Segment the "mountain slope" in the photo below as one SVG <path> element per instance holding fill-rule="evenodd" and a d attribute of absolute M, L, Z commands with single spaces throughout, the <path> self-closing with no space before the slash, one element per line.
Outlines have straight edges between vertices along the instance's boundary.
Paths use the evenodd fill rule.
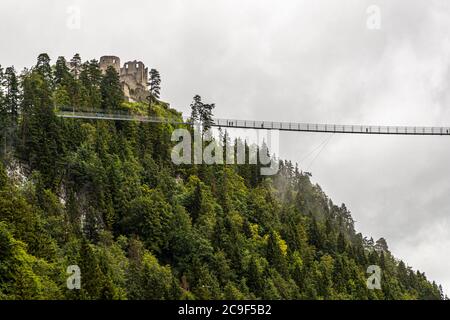
<path fill-rule="evenodd" d="M 98 62 L 91 61 L 79 66 L 80 75 L 77 79 L 61 58 L 54 67 L 46 55 L 41 55 L 36 66 L 20 75 L 17 93 L 11 93 L 11 77 L 2 76 L 0 119 L 2 126 L 2 164 L 0 168 L 0 299 L 392 299 L 443 299 L 442 289 L 391 255 L 384 239 L 374 242 L 355 232 L 352 216 L 344 205 L 336 206 L 318 186 L 311 183 L 309 174 L 303 173 L 288 161 L 280 162 L 280 171 L 276 176 L 265 178 L 259 175 L 259 165 L 173 165 L 170 156 L 173 144 L 170 140 L 174 125 L 162 124 L 64 119 L 55 117 L 55 109 L 69 105 L 82 109 L 105 110 L 105 99 L 112 110 L 179 118 L 181 114 L 161 104 L 124 103 L 110 96 L 121 97 L 121 88 L 114 79 L 106 81 L 98 71 Z M 366 282 L 369 276 L 366 272 L 369 265 L 377 265 L 382 269 L 381 290 L 368 290 Z M 81 290 L 68 290 L 66 268 L 77 264 L 81 272 Z"/>

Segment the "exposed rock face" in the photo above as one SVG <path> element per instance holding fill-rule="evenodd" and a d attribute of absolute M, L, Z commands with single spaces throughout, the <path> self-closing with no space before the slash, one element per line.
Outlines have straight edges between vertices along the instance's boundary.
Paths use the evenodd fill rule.
<path fill-rule="evenodd" d="M 100 68 L 104 73 L 110 65 L 116 70 L 119 75 L 125 97 L 130 101 L 146 101 L 149 94 L 148 87 L 148 69 L 143 62 L 134 60 L 135 61 L 128 61 L 121 68 L 120 58 L 115 56 L 102 56 L 100 59 Z"/>

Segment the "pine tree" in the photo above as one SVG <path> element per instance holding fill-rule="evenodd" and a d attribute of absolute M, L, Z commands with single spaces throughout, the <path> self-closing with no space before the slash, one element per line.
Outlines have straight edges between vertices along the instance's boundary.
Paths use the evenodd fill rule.
<path fill-rule="evenodd" d="M 191 121 L 196 122 L 200 122 L 202 125 L 203 132 L 208 131 L 212 126 L 214 122 L 213 119 L 213 109 L 215 108 L 215 104 L 203 104 L 201 96 L 197 95 L 193 97 L 193 101 L 191 104 Z"/>
<path fill-rule="evenodd" d="M 87 240 L 83 239 L 81 244 L 80 253 L 80 260 L 78 264 L 81 270 L 81 288 L 80 295 L 83 300 L 94 300 L 100 298 L 103 285 L 104 277 L 99 265 L 98 259 L 93 249 Z"/>
<path fill-rule="evenodd" d="M 190 106 L 191 106 L 191 120 L 195 122 L 197 122 L 201 120 L 200 117 L 203 107 L 201 96 L 197 95 L 195 95 L 193 99 L 193 101 Z"/>
<path fill-rule="evenodd" d="M 340 253 L 344 253 L 346 250 L 347 246 L 344 234 L 341 232 L 340 232 L 338 237 L 338 241 L 337 246 L 339 254 Z"/>
<path fill-rule="evenodd" d="M 75 79 L 78 79 L 80 74 L 81 70 L 82 61 L 80 56 L 78 53 L 74 55 L 74 56 L 70 61 L 70 70 L 72 73 Z"/>
<path fill-rule="evenodd" d="M 317 251 L 321 249 L 323 244 L 323 240 L 321 232 L 319 228 L 319 226 L 315 218 L 313 218 L 310 226 L 309 233 L 309 238 L 312 245 L 316 247 Z"/>
<path fill-rule="evenodd" d="M 91 60 L 91 61 L 83 63 L 81 67 L 81 71 L 79 77 L 83 88 L 85 92 L 85 108 L 89 110 L 93 110 L 100 109 L 102 104 L 102 94 L 100 90 L 102 83 L 102 75 L 99 64 L 97 60 Z"/>
<path fill-rule="evenodd" d="M 40 72 L 33 72 L 24 78 L 23 85 L 23 97 L 22 102 L 23 118 L 21 124 L 20 140 L 21 139 L 20 153 L 22 157 L 28 164 L 31 170 L 39 170 L 43 175 L 46 188 L 54 188 L 57 177 L 60 173 L 61 160 L 64 156 L 64 147 L 62 143 L 60 129 L 58 125 L 58 120 L 53 111 L 53 104 L 50 86 Z"/>
<path fill-rule="evenodd" d="M 88 68 L 91 85 L 96 88 L 99 88 L 101 84 L 102 78 L 102 73 L 100 69 L 100 65 L 98 61 L 95 59 L 91 60 L 90 60 L 88 64 Z"/>
<path fill-rule="evenodd" d="M 380 239 L 376 241 L 375 246 L 376 250 L 380 251 L 389 252 L 387 242 L 384 238 L 380 238 Z"/>
<path fill-rule="evenodd" d="M 54 281 L 47 276 L 51 273 L 51 265 L 43 260 L 37 258 L 27 252 L 27 247 L 25 243 L 15 239 L 11 232 L 12 228 L 1 220 L 0 225 L 0 297 L 6 300 L 21 300 L 58 299 L 62 298 L 58 287 Z"/>
<path fill-rule="evenodd" d="M 8 182 L 8 178 L 4 167 L 2 162 L 0 160 L 0 191 L 6 187 Z"/>
<path fill-rule="evenodd" d="M 53 85 L 53 75 L 52 68 L 50 64 L 50 58 L 47 53 L 43 53 L 38 56 L 37 63 L 35 67 L 35 70 L 43 77 L 44 81 L 48 84 L 51 89 Z"/>
<path fill-rule="evenodd" d="M 124 97 L 118 73 L 116 71 L 111 65 L 107 70 L 101 82 L 102 109 L 107 110 L 119 110 L 123 101 L 124 101 Z"/>
<path fill-rule="evenodd" d="M 18 121 L 19 107 L 20 92 L 19 91 L 19 84 L 14 67 L 8 67 L 5 71 L 5 86 L 6 90 L 5 101 L 5 106 L 10 117 L 10 121 L 11 125 L 16 126 Z"/>
<path fill-rule="evenodd" d="M 213 111 L 215 107 L 215 104 L 204 104 L 202 110 L 201 108 L 200 119 L 202 123 L 203 129 L 205 131 L 209 131 L 214 123 L 213 116 Z"/>
<path fill-rule="evenodd" d="M 201 212 L 202 205 L 203 199 L 203 194 L 201 186 L 200 181 L 198 181 L 195 186 L 195 188 L 189 200 L 189 202 L 187 206 L 188 211 L 191 215 L 193 220 L 196 221 L 198 218 Z"/>
<path fill-rule="evenodd" d="M 71 76 L 70 71 L 68 67 L 66 59 L 62 56 L 59 56 L 57 60 L 55 65 L 54 80 L 55 84 L 58 86 L 67 86 L 71 84 L 69 80 Z"/>
<path fill-rule="evenodd" d="M 2 132 L 0 135 L 3 147 L 4 151 L 6 151 L 7 147 L 15 144 L 16 136 L 16 132 L 18 121 L 20 97 L 19 86 L 19 82 L 14 67 L 7 67 L 4 74 L 0 66 L 0 91 L 3 91 L 0 94 L 0 123 Z"/>
<path fill-rule="evenodd" d="M 267 260 L 269 261 L 270 265 L 276 268 L 278 272 L 279 272 L 283 275 L 287 275 L 287 262 L 283 252 L 280 247 L 281 240 L 278 234 L 273 231 L 269 234 L 267 246 Z"/>
<path fill-rule="evenodd" d="M 4 82 L 4 76 L 3 69 L 0 64 L 0 147 L 1 153 L 7 152 L 6 151 L 6 147 L 7 129 L 7 109 L 5 105 L 3 90 Z"/>
<path fill-rule="evenodd" d="M 149 81 L 150 89 L 150 93 L 154 98 L 159 99 L 160 95 L 161 87 L 160 88 L 161 80 L 160 75 L 158 71 L 155 69 L 151 69 L 150 72 L 150 83 Z"/>

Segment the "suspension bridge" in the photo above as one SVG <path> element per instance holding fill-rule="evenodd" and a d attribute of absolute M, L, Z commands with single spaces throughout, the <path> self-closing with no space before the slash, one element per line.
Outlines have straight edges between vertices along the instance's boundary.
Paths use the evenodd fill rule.
<path fill-rule="evenodd" d="M 399 126 L 354 125 L 320 124 L 289 122 L 262 121 L 250 120 L 223 119 L 215 118 L 210 126 L 224 128 L 254 129 L 261 130 L 274 130 L 300 132 L 335 133 L 349 134 L 388 135 L 437 135 L 441 136 L 446 135 L 450 135 L 450 127 Z M 126 121 L 132 121 L 158 123 L 183 124 L 192 125 L 188 118 L 174 119 L 154 117 L 131 114 L 129 113 L 93 112 L 75 111 L 56 111 L 56 116 L 65 118 L 103 120 Z"/>

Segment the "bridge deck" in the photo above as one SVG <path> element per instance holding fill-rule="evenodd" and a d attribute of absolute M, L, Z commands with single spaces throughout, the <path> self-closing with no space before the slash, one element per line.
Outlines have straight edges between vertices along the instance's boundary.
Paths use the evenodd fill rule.
<path fill-rule="evenodd" d="M 354 134 L 373 134 L 396 135 L 450 135 L 450 127 L 424 127 L 402 126 L 345 125 L 325 124 L 315 124 L 288 122 L 258 121 L 251 120 L 219 119 L 215 118 L 212 126 L 216 127 L 229 128 L 290 131 L 305 132 L 337 133 Z M 78 112 L 68 112 L 62 111 L 57 113 L 58 117 L 69 118 L 106 120 L 131 121 L 179 124 L 192 124 L 187 119 L 183 119 L 183 121 L 170 119 L 124 114 L 100 113 Z"/>

